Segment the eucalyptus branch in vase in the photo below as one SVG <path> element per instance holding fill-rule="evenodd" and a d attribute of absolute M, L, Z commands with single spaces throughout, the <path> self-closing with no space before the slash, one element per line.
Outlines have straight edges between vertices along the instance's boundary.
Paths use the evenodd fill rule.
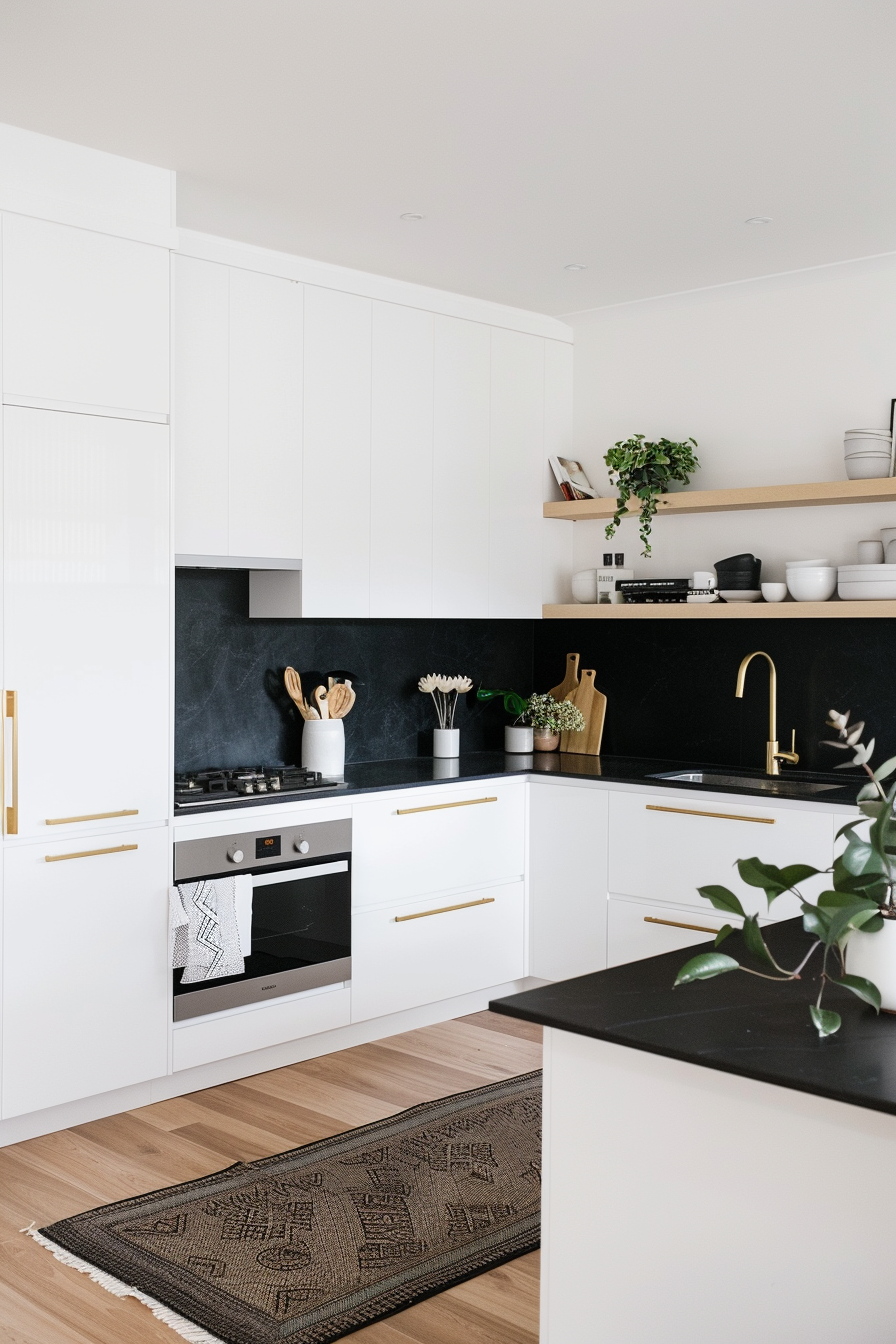
<path fill-rule="evenodd" d="M 455 712 L 459 696 L 472 690 L 472 680 L 465 676 L 453 676 L 447 677 L 442 674 L 433 673 L 422 676 L 418 682 L 418 691 L 431 694 L 436 710 L 440 729 L 453 729 Z"/>

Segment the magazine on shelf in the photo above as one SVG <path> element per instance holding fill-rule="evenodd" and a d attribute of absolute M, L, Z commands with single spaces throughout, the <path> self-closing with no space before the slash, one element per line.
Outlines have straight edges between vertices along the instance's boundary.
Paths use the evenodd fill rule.
<path fill-rule="evenodd" d="M 575 460 L 553 456 L 549 458 L 550 466 L 565 499 L 570 501 L 596 498 L 599 494 L 590 484 L 581 463 Z"/>

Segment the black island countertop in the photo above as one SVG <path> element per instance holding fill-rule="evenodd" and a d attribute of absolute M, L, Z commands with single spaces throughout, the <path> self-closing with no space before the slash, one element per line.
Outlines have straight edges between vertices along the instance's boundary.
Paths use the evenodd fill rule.
<path fill-rule="evenodd" d="M 495 1000 L 489 1005 L 493 1012 L 702 1066 L 896 1115 L 896 1015 L 875 1013 L 846 990 L 827 987 L 822 1005 L 840 1012 L 843 1022 L 837 1035 L 820 1039 L 807 1011 L 817 992 L 821 950 L 816 951 L 800 982 L 774 983 L 735 970 L 711 980 L 673 988 L 674 977 L 689 958 L 711 947 L 704 942 L 688 949 L 656 956 Z M 796 966 L 813 940 L 803 930 L 800 918 L 765 927 L 763 934 L 780 965 Z M 737 959 L 753 965 L 739 934 L 732 934 L 722 948 Z"/>

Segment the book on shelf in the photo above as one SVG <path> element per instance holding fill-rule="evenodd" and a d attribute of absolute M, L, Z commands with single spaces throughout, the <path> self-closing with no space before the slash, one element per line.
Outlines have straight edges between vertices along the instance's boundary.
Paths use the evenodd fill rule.
<path fill-rule="evenodd" d="M 669 593 L 685 593 L 690 590 L 690 581 L 686 578 L 658 579 L 617 579 L 616 590 L 625 593 L 640 592 L 660 594 Z"/>
<path fill-rule="evenodd" d="M 548 460 L 564 498 L 569 501 L 597 498 L 598 492 L 592 487 L 580 462 L 552 455 Z"/>

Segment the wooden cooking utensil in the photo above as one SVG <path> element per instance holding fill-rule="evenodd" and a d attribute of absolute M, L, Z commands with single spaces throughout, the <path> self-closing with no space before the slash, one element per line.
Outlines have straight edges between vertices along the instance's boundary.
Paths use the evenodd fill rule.
<path fill-rule="evenodd" d="M 310 717 L 318 718 L 317 711 L 312 709 L 305 703 L 299 674 L 292 667 L 288 667 L 284 674 L 284 683 L 288 694 L 302 716 L 307 721 Z"/>
<path fill-rule="evenodd" d="M 329 718 L 329 710 L 327 702 L 328 696 L 327 690 L 323 685 L 319 685 L 314 692 L 314 698 L 319 710 L 321 719 L 325 719 Z"/>
<path fill-rule="evenodd" d="M 351 689 L 342 684 L 334 684 L 328 692 L 327 703 L 330 718 L 341 718 L 347 713 L 350 707 L 352 694 Z"/>
<path fill-rule="evenodd" d="M 563 681 L 548 692 L 558 703 L 569 697 L 571 693 L 578 687 L 579 683 L 578 669 L 580 657 L 579 653 L 568 653 L 566 660 L 566 671 Z"/>
<path fill-rule="evenodd" d="M 342 707 L 335 716 L 342 718 L 346 717 L 354 705 L 356 698 L 356 694 L 350 686 L 344 686 L 342 689 L 347 693 L 342 703 Z"/>
<path fill-rule="evenodd" d="M 585 729 L 577 733 L 564 732 L 561 736 L 560 751 L 575 754 L 599 755 L 607 703 L 607 697 L 595 687 L 595 670 L 582 670 L 580 683 L 574 692 L 565 697 L 583 712 L 585 719 Z"/>

